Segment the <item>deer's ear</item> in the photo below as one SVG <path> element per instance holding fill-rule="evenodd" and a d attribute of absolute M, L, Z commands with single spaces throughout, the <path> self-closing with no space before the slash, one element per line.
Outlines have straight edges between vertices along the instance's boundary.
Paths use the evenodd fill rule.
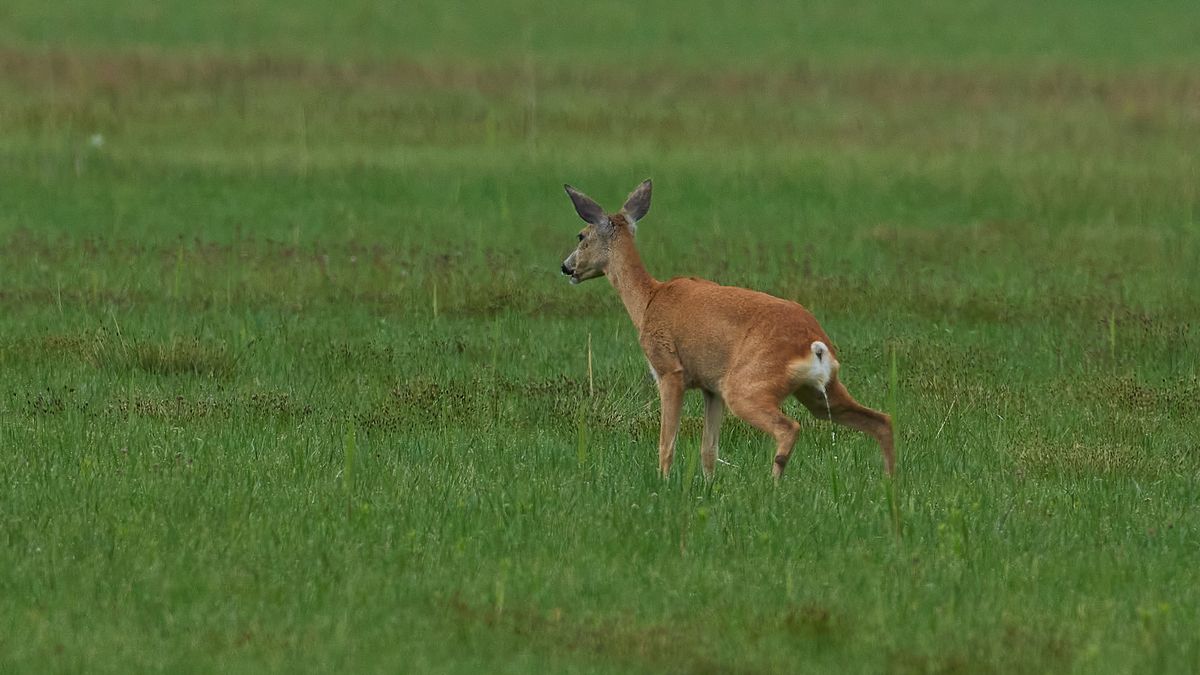
<path fill-rule="evenodd" d="M 641 220 L 648 212 L 650 208 L 651 200 L 652 182 L 648 179 L 640 184 L 628 197 L 622 209 L 625 215 L 634 223 Z"/>
<path fill-rule="evenodd" d="M 578 214 L 585 222 L 598 227 L 604 227 L 608 225 L 609 221 L 603 210 L 596 202 L 586 195 L 569 185 L 564 185 L 564 189 L 571 199 Z"/>

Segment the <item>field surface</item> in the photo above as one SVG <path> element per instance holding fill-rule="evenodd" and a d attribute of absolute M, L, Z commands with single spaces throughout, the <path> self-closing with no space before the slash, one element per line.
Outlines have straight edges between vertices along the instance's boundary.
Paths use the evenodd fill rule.
<path fill-rule="evenodd" d="M 3 2 L 0 9 L 0 670 L 7 672 L 236 672 L 765 673 L 1200 672 L 1200 11 L 1194 2 L 878 2 L 494 3 L 264 2 Z M 891 482 L 871 441 L 788 407 L 804 426 L 785 480 L 771 484 L 771 441 L 733 418 L 726 421 L 716 481 L 699 474 L 700 395 L 690 393 L 673 477 L 656 478 L 657 397 L 621 303 L 603 280 L 571 288 L 557 271 L 580 225 L 560 187 L 570 181 L 612 209 L 644 177 L 655 179 L 654 206 L 638 232 L 645 263 L 658 278 L 693 274 L 803 302 L 837 342 L 846 383 L 862 402 L 895 414 L 900 472 Z"/>

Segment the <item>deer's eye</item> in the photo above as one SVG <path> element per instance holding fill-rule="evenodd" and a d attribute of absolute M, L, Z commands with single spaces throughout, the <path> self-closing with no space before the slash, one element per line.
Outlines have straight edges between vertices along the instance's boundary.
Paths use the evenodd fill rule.
<path fill-rule="evenodd" d="M 578 234 L 578 239 L 579 241 L 583 241 L 585 238 L 585 234 L 581 232 L 581 233 Z"/>

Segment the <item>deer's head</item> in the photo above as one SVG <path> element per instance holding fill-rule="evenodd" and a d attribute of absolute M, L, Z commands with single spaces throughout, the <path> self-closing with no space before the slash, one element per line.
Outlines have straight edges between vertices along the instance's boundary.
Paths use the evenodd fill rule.
<path fill-rule="evenodd" d="M 637 222 L 645 216 L 650 206 L 652 185 L 650 180 L 645 180 L 629 196 L 619 212 L 609 215 L 591 198 L 569 185 L 564 186 L 578 214 L 587 225 L 578 234 L 578 245 L 562 264 L 562 274 L 569 276 L 572 284 L 605 275 L 613 246 L 620 236 L 634 236 Z"/>

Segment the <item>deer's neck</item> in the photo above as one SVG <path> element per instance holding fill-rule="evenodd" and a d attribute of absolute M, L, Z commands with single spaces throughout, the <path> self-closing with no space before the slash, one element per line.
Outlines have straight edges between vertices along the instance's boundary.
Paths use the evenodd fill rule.
<path fill-rule="evenodd" d="M 614 242 L 606 272 L 608 279 L 619 295 L 636 328 L 640 331 L 646 308 L 656 288 L 659 284 L 646 270 L 634 243 L 632 232 L 621 231 Z"/>

